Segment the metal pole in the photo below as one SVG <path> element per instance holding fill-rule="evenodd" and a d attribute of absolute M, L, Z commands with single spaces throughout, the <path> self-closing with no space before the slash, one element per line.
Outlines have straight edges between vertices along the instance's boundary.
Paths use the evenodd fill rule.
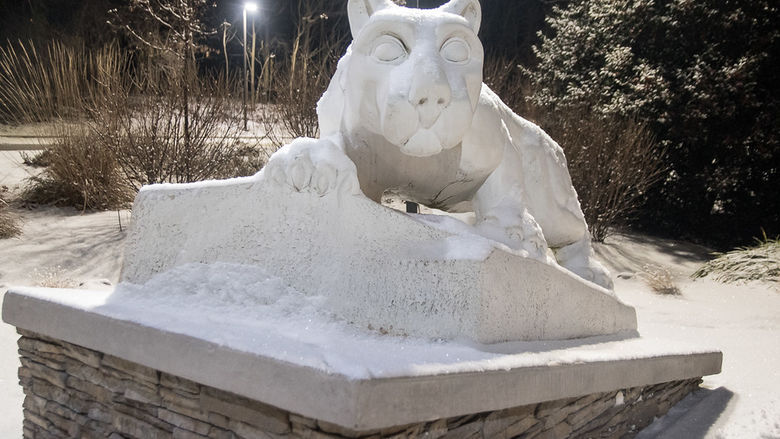
<path fill-rule="evenodd" d="M 256 13 L 253 13 L 252 18 L 252 41 L 251 48 L 250 69 L 251 101 L 251 105 L 254 113 L 256 106 L 256 99 L 255 76 L 255 61 L 256 39 L 255 19 Z"/>
<path fill-rule="evenodd" d="M 243 12 L 243 73 L 244 71 L 243 84 L 242 98 L 243 104 L 243 128 L 245 132 L 247 129 L 247 61 L 247 28 L 246 11 L 246 7 L 244 7 Z"/>

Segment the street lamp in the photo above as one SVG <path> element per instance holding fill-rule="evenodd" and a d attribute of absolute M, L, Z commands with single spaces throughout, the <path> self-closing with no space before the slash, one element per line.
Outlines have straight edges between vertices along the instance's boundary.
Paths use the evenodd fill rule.
<path fill-rule="evenodd" d="M 257 3 L 251 2 L 245 2 L 243 10 L 243 63 L 244 73 L 243 96 L 243 127 L 245 132 L 247 129 L 247 105 L 248 83 L 247 60 L 247 11 L 253 14 L 258 11 L 258 7 Z M 254 31 L 254 15 L 253 17 L 253 33 Z"/>

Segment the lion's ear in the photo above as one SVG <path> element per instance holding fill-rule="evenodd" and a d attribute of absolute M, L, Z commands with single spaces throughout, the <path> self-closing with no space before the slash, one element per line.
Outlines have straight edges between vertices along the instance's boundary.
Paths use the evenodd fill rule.
<path fill-rule="evenodd" d="M 438 8 L 441 10 L 463 16 L 469 23 L 475 33 L 478 33 L 481 23 L 481 6 L 478 0 L 452 0 Z"/>
<path fill-rule="evenodd" d="M 349 0 L 348 5 L 348 16 L 352 35 L 354 39 L 365 25 L 373 14 L 380 10 L 390 7 L 397 6 L 390 0 Z"/>

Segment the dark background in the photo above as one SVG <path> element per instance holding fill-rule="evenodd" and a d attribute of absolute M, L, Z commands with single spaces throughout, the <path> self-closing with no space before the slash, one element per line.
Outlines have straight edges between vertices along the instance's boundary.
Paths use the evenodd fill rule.
<path fill-rule="evenodd" d="M 123 34 L 107 23 L 111 18 L 108 10 L 125 6 L 129 2 L 116 0 L 0 0 L 0 40 L 42 40 L 57 39 L 65 41 L 83 41 L 86 45 L 97 47 L 109 42 L 117 37 L 123 38 Z M 529 62 L 532 58 L 531 46 L 536 42 L 536 33 L 543 28 L 545 14 L 550 8 L 550 2 L 541 0 L 483 0 L 483 24 L 480 35 L 488 51 L 495 51 L 519 56 L 518 62 Z M 257 2 L 262 9 L 256 19 L 256 29 L 261 37 L 276 40 L 282 44 L 291 38 L 299 0 L 263 0 Z M 205 20 L 210 27 L 216 29 L 224 20 L 232 23 L 240 38 L 243 1 L 215 1 L 209 9 Z M 346 31 L 346 0 L 328 1 L 327 13 L 332 23 Z M 445 2 L 440 0 L 419 0 L 420 8 L 435 7 Z M 214 38 L 210 45 L 216 48 L 221 47 L 220 36 Z M 408 6 L 416 6 L 417 0 L 409 0 Z M 232 56 L 240 57 L 240 48 Z"/>

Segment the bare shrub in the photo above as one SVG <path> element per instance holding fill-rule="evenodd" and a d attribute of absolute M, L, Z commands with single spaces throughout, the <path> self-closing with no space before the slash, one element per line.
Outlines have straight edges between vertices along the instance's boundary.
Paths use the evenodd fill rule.
<path fill-rule="evenodd" d="M 85 209 L 110 209 L 126 207 L 133 198 L 128 185 L 121 180 L 114 154 L 109 150 L 100 146 L 95 137 L 86 126 L 58 124 L 54 144 L 49 147 L 48 165 L 41 174 L 30 178 L 29 183 L 20 197 L 28 203 L 69 205 Z"/>
<path fill-rule="evenodd" d="M 45 167 L 49 165 L 50 161 L 51 151 L 47 149 L 42 150 L 34 153 L 21 152 L 22 163 L 26 166 L 37 168 Z"/>
<path fill-rule="evenodd" d="M 249 176 L 255 174 L 263 167 L 270 156 L 265 149 L 256 146 L 240 144 L 234 149 L 226 166 L 224 177 L 232 177 Z"/>
<path fill-rule="evenodd" d="M 533 94 L 527 78 L 523 76 L 521 67 L 512 59 L 498 55 L 489 56 L 485 60 L 484 80 L 513 110 L 524 117 L 537 123 L 559 143 L 565 152 L 573 184 L 577 192 L 593 239 L 602 243 L 610 233 L 630 220 L 640 208 L 648 191 L 661 180 L 666 169 L 663 159 L 665 151 L 657 143 L 647 126 L 630 118 L 614 115 L 599 115 L 583 107 L 552 112 L 547 108 L 538 106 L 526 98 Z"/>
<path fill-rule="evenodd" d="M 648 191 L 661 180 L 667 168 L 663 160 L 664 152 L 656 143 L 652 134 L 646 126 L 631 119 L 617 116 L 599 116 L 583 108 L 578 110 L 569 110 L 554 114 L 542 115 L 538 123 L 564 148 L 573 184 L 577 192 L 593 239 L 602 243 L 610 233 L 630 220 L 640 208 Z"/>
<path fill-rule="evenodd" d="M 776 283 L 780 283 L 780 238 L 770 239 L 764 234 L 762 239 L 757 239 L 757 244 L 752 247 L 742 247 L 726 253 L 716 253 L 714 259 L 706 263 L 693 274 L 692 278 L 703 278 L 711 275 L 719 282 L 731 283 L 760 280 Z"/>
<path fill-rule="evenodd" d="M 307 2 L 299 2 L 295 37 L 286 59 L 276 58 L 273 74 L 271 98 L 275 104 L 269 108 L 277 117 L 264 117 L 267 132 L 272 142 L 281 145 L 286 137 L 318 137 L 319 131 L 316 104 L 327 88 L 336 68 L 338 60 L 345 50 L 347 43 L 347 34 L 341 33 L 338 21 L 342 19 L 340 15 L 332 17 L 321 11 L 328 10 L 327 3 L 321 0 Z M 284 132 L 281 137 L 276 125 L 280 125 Z"/>
<path fill-rule="evenodd" d="M 249 146 L 239 144 L 237 139 L 240 121 L 231 108 L 231 85 L 226 84 L 224 79 L 204 80 L 192 76 L 188 87 L 188 117 L 184 116 L 181 105 L 181 87 L 172 87 L 165 73 L 153 69 L 142 71 L 143 79 L 125 74 L 104 79 L 101 86 L 107 89 L 84 110 L 89 119 L 81 124 L 57 123 L 54 144 L 46 149 L 47 166 L 39 176 L 33 177 L 21 196 L 27 203 L 71 205 L 83 209 L 114 209 L 128 206 L 134 194 L 142 185 L 167 182 L 178 183 L 253 174 L 262 166 L 261 154 Z"/>
<path fill-rule="evenodd" d="M 655 293 L 666 295 L 680 295 L 681 293 L 679 288 L 675 283 L 671 272 L 666 268 L 658 266 L 646 266 L 640 276 Z"/>
<path fill-rule="evenodd" d="M 601 118 L 585 110 L 572 112 L 559 119 L 559 123 L 550 130 L 563 146 L 569 161 L 573 181 L 583 205 L 583 211 L 594 239 L 602 242 L 615 227 L 621 226 L 634 215 L 641 206 L 647 191 L 663 177 L 666 167 L 663 161 L 663 151 L 658 148 L 653 136 L 646 126 L 633 120 L 616 117 L 609 119 Z"/>
<path fill-rule="evenodd" d="M 199 133 L 192 133 L 191 129 L 199 130 L 189 125 L 198 122 L 190 119 L 204 117 L 196 111 L 202 108 L 202 96 L 198 96 L 199 90 L 191 87 L 202 85 L 198 83 L 197 55 L 209 51 L 203 43 L 203 39 L 216 34 L 216 30 L 210 28 L 203 20 L 203 16 L 212 4 L 205 0 L 180 0 L 173 2 L 162 0 L 130 0 L 125 8 L 112 10 L 116 24 L 126 31 L 150 55 L 166 62 L 147 65 L 153 73 L 162 73 L 158 77 L 142 78 L 152 80 L 154 85 L 166 88 L 164 95 L 178 98 L 178 108 L 168 99 L 162 104 L 170 109 L 181 122 L 176 124 L 181 130 L 181 138 L 185 152 L 189 152 L 191 148 L 198 148 L 197 144 L 193 145 L 193 138 Z M 184 174 L 190 175 L 189 163 L 183 163 Z M 151 90 L 151 95 L 161 95 L 155 90 Z M 150 94 L 150 90 L 142 89 L 143 93 Z M 187 176 L 186 181 L 194 181 Z"/>
<path fill-rule="evenodd" d="M 528 119 L 535 119 L 536 112 L 535 107 L 526 100 L 529 90 L 528 80 L 522 77 L 520 68 L 515 60 L 502 54 L 494 53 L 487 53 L 485 56 L 483 70 L 483 82 L 491 88 L 501 99 L 506 104 L 517 113 Z"/>
<path fill-rule="evenodd" d="M 191 76 L 189 80 L 186 117 L 180 101 L 183 87 L 172 87 L 162 74 L 151 74 L 146 79 L 131 82 L 126 80 L 112 84 L 114 91 L 90 112 L 92 133 L 98 147 L 113 154 L 125 184 L 138 189 L 143 185 L 167 182 L 174 183 L 191 182 L 214 178 L 231 177 L 246 171 L 238 168 L 246 165 L 246 156 L 252 154 L 236 140 L 240 130 L 240 121 L 233 112 L 230 90 L 234 88 L 223 78 L 204 80 Z"/>
<path fill-rule="evenodd" d="M 25 123 L 80 116 L 85 102 L 100 98 L 102 78 L 115 75 L 126 66 L 127 55 L 114 44 L 95 50 L 86 49 L 83 45 L 67 45 L 58 41 L 52 41 L 42 45 L 19 41 L 0 46 L 0 122 L 13 123 Z"/>
<path fill-rule="evenodd" d="M 276 121 L 281 125 L 286 135 L 293 138 L 300 137 L 318 137 L 319 132 L 318 119 L 316 111 L 316 103 L 328 85 L 317 84 L 319 78 L 314 78 L 312 82 L 308 81 L 305 71 L 291 71 L 287 68 L 283 68 L 278 71 L 279 77 L 288 78 L 290 83 L 295 83 L 292 89 L 285 88 L 277 95 L 276 102 L 273 108 L 277 115 Z"/>

